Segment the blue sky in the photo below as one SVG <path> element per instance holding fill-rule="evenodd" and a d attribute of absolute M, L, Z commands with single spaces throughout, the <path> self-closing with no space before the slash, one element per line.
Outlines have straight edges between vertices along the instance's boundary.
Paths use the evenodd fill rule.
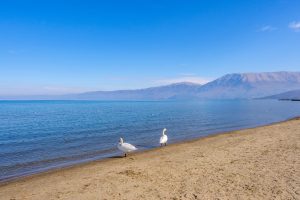
<path fill-rule="evenodd" d="M 194 1 L 190 0 L 154 1 L 146 0 L 74 1 L 32 1 L 2 0 L 0 6 L 0 95 L 35 94 L 57 94 L 96 90 L 130 89 L 161 85 L 181 81 L 191 81 L 203 83 L 228 73 L 239 72 L 288 71 L 300 71 L 300 0 L 251 0 L 247 1 L 235 0 L 220 0 Z"/>

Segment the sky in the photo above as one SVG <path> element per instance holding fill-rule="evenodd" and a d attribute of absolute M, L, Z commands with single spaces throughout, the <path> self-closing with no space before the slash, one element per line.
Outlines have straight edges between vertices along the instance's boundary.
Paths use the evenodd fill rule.
<path fill-rule="evenodd" d="M 139 0 L 81 1 L 71 0 L 59 1 L 1 0 L 0 5 L 0 95 L 64 94 L 100 90 L 133 89 L 169 84 L 174 82 L 189 81 L 202 84 L 229 73 L 283 71 L 300 71 L 300 0 L 250 0 L 246 1 L 236 0 L 171 0 Z"/>

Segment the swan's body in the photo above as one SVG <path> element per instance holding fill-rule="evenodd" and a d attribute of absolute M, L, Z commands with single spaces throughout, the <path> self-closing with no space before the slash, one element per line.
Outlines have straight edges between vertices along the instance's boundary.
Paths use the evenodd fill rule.
<path fill-rule="evenodd" d="M 123 140 L 123 138 L 120 138 L 120 140 L 117 146 L 120 151 L 124 152 L 126 158 L 126 154 L 133 151 L 137 150 L 138 149 L 134 146 L 128 143 L 125 143 Z"/>
<path fill-rule="evenodd" d="M 160 145 L 162 146 L 164 144 L 166 146 L 168 140 L 168 136 L 164 133 L 168 130 L 165 128 L 164 127 L 162 134 L 162 136 L 160 138 Z"/>

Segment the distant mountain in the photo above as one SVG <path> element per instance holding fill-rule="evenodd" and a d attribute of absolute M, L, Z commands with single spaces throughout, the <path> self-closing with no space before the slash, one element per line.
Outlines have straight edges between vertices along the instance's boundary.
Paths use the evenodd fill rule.
<path fill-rule="evenodd" d="M 163 100 L 202 99 L 230 99 L 253 98 L 257 98 L 280 93 L 295 89 L 300 89 L 300 72 L 266 72 L 264 73 L 239 73 L 229 74 L 203 85 L 185 82 L 173 84 L 165 86 L 155 87 L 143 89 L 133 90 L 104 91 L 100 91 L 84 93 L 71 96 L 70 98 L 96 100 L 100 99 L 103 100 Z"/>
<path fill-rule="evenodd" d="M 278 94 L 265 97 L 262 99 L 285 99 L 289 100 L 288 99 L 292 100 L 292 99 L 296 100 L 300 100 L 300 89 L 296 90 L 294 90 Z"/>
<path fill-rule="evenodd" d="M 197 91 L 202 85 L 193 83 L 186 82 L 178 83 L 157 87 L 152 87 L 144 89 L 130 90 L 103 91 L 99 91 L 83 93 L 80 94 L 66 95 L 62 98 L 67 99 L 92 100 L 155 100 L 178 99 L 189 99 L 194 98 Z"/>
<path fill-rule="evenodd" d="M 229 74 L 215 80 L 204 85 L 197 91 L 197 95 L 199 98 L 212 99 L 220 99 L 253 98 L 262 97 L 288 91 L 289 90 L 300 89 L 300 72 L 267 72 L 263 73 L 239 73 Z"/>
<path fill-rule="evenodd" d="M 152 87 L 143 89 L 129 90 L 103 91 L 98 91 L 76 94 L 53 96 L 47 95 L 41 96 L 2 97 L 0 99 L 41 99 L 51 100 L 49 99 L 58 100 L 178 100 L 201 99 L 231 99 L 254 98 L 258 98 L 278 94 L 292 90 L 300 89 L 300 72 L 266 72 L 264 73 L 239 73 L 229 74 L 203 85 L 187 82 L 177 83 L 169 85 L 157 87 Z"/>

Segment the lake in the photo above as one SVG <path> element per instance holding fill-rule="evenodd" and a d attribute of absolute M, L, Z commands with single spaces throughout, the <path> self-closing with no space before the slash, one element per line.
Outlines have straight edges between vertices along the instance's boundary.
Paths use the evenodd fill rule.
<path fill-rule="evenodd" d="M 124 101 L 0 101 L 0 181 L 5 181 L 18 177 L 69 165 L 115 156 L 122 154 L 115 148 L 121 136 L 126 141 L 135 145 L 141 150 L 158 147 L 162 129 L 166 127 L 170 143 L 187 140 L 225 131 L 254 127 L 284 120 L 300 115 L 300 102 L 269 100 L 216 100 L 214 101 L 138 101 L 134 102 Z"/>

